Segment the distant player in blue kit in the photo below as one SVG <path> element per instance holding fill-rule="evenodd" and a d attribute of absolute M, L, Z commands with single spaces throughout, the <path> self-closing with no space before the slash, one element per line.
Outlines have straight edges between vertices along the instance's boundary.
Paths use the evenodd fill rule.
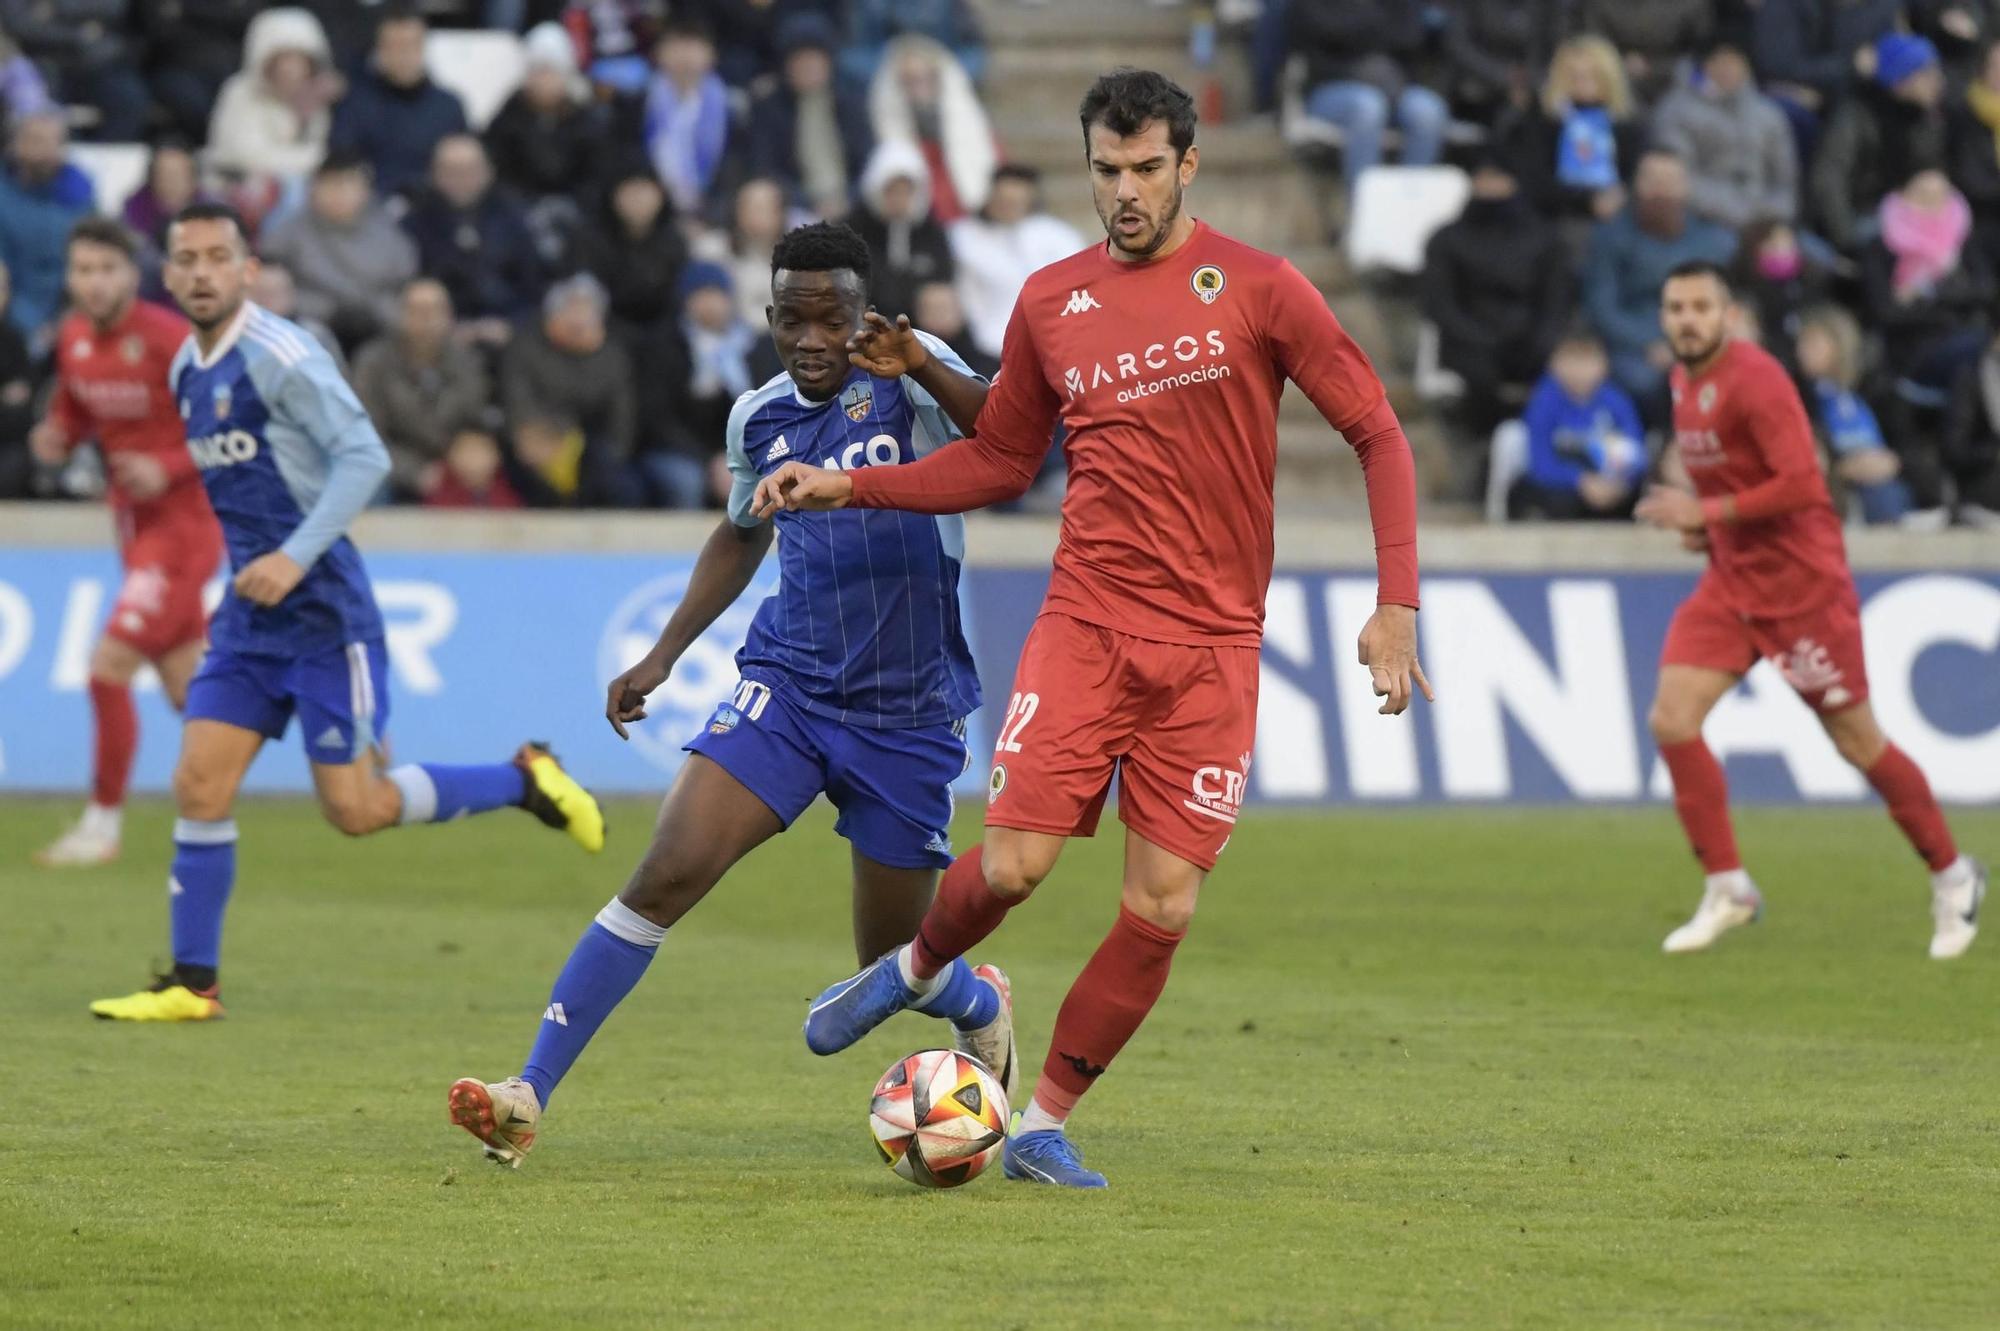
<path fill-rule="evenodd" d="M 235 875 L 234 799 L 264 741 L 279 738 L 297 714 L 321 808 L 332 825 L 356 837 L 404 823 L 439 822 L 503 807 L 523 807 L 595 852 L 603 845 L 599 806 L 539 745 L 524 745 L 511 762 L 474 766 L 405 765 L 385 771 L 383 742 L 389 710 L 385 631 L 364 567 L 345 530 L 378 491 L 390 464 L 384 444 L 337 368 L 311 335 L 245 299 L 256 270 L 240 220 L 226 207 L 198 204 L 181 212 L 169 230 L 165 283 L 195 328 L 168 375 L 193 457 L 225 537 L 233 579 L 210 624 L 210 648 L 189 687 L 174 789 L 179 816 L 169 885 L 173 967 L 147 990 L 90 1005 L 99 1018 L 144 1021 L 202 1020 L 222 1016 L 217 973 L 222 923 Z"/>
<path fill-rule="evenodd" d="M 987 388 L 945 344 L 867 309 L 869 250 L 846 225 L 817 223 L 788 233 L 773 252 L 772 336 L 786 373 L 739 399 L 727 423 L 727 456 L 734 480 L 728 514 L 701 550 L 685 596 L 647 657 L 610 684 L 605 715 L 621 738 L 686 649 L 747 588 L 779 529 L 780 588 L 761 605 L 737 659 L 741 682 L 685 747 L 690 755 L 664 802 L 651 845 L 623 891 L 600 911 L 557 978 L 523 1073 L 494 1084 L 463 1078 L 448 1090 L 449 1117 L 484 1142 L 486 1156 L 514 1168 L 531 1147 L 550 1094 L 598 1028 L 645 972 L 669 928 L 699 902 L 735 862 L 789 825 L 823 792 L 840 812 L 835 830 L 852 844 L 855 948 L 869 962 L 913 934 L 950 856 L 951 785 L 969 765 L 963 720 L 981 703 L 976 675 L 960 623 L 957 587 L 964 542 L 960 519 L 887 512 L 780 514 L 773 526 L 750 513 L 759 478 L 797 457 L 840 468 L 892 466 L 929 453 L 973 426 Z M 962 1045 L 1012 1088 L 1016 1070 L 1008 979 L 998 968 L 957 962 L 924 987 L 917 1009 L 953 1022 Z"/>

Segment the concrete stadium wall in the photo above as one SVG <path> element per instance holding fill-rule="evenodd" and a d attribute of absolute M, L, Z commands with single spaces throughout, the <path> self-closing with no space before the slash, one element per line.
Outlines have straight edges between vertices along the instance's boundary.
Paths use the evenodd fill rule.
<path fill-rule="evenodd" d="M 1285 521 L 1279 531 L 1251 803 L 1300 804 L 1661 799 L 1667 786 L 1642 722 L 1668 617 L 1700 568 L 1662 536 L 1625 527 L 1434 527 L 1424 532 L 1423 652 L 1440 701 L 1398 721 L 1378 717 L 1351 645 L 1373 602 L 1369 531 L 1358 524 Z M 675 602 L 714 516 L 487 514 L 389 510 L 368 514 L 357 532 L 389 621 L 394 675 L 390 729 L 398 756 L 457 761 L 503 753 L 524 737 L 552 739 L 586 780 L 604 791 L 657 791 L 681 761 L 678 746 L 731 690 L 733 652 L 775 566 L 685 659 L 632 744 L 621 744 L 602 721 L 602 685 L 649 643 Z M 1888 727 L 1928 768 L 1946 799 L 2000 801 L 2000 536 L 1861 531 L 1850 536 L 1864 597 L 1874 699 Z M 86 780 L 88 717 L 83 684 L 90 644 L 118 585 L 105 512 L 84 506 L 0 505 L 0 789 L 79 789 Z M 970 523 L 965 607 L 990 706 L 972 724 L 974 762 L 963 789 L 979 791 L 992 741 L 986 718 L 1004 712 L 1014 657 L 1038 606 L 1057 527 L 1045 520 L 985 518 Z M 1861 799 L 1866 793 L 1768 663 L 1717 712 L 1708 729 L 1741 796 L 1769 801 Z M 153 689 L 145 695 L 140 789 L 163 789 L 171 769 L 173 717 Z M 260 760 L 256 789 L 303 790 L 307 771 L 294 743 Z"/>

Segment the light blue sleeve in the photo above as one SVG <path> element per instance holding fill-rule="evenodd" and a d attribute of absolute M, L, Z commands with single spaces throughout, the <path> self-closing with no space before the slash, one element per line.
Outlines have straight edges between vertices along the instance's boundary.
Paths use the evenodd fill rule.
<path fill-rule="evenodd" d="M 313 505 L 280 549 L 303 568 L 308 568 L 347 532 L 353 521 L 373 501 L 390 469 L 390 455 L 366 411 L 329 356 L 315 343 L 310 354 L 286 369 L 279 383 L 272 413 L 312 442 L 326 460 L 324 485 Z"/>
<path fill-rule="evenodd" d="M 741 396 L 732 409 L 727 422 L 725 437 L 725 454 L 732 481 L 727 510 L 731 521 L 742 527 L 757 527 L 763 521 L 753 515 L 751 507 L 760 476 L 748 458 L 744 442 L 745 427 L 759 393 L 754 390 Z"/>
<path fill-rule="evenodd" d="M 915 412 L 918 438 L 912 441 L 917 456 L 922 456 L 949 441 L 961 437 L 962 433 L 937 401 L 913 379 L 906 376 L 902 381 Z M 961 375 L 986 383 L 985 378 L 976 374 L 952 348 L 939 338 L 919 330 L 916 335 L 934 358 Z"/>

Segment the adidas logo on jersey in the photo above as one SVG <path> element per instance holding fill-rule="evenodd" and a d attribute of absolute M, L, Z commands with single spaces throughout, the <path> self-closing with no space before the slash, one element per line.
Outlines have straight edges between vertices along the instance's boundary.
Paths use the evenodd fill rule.
<path fill-rule="evenodd" d="M 1102 307 L 1085 289 L 1071 291 L 1067 304 L 1061 312 L 1061 317 L 1082 313 Z"/>
<path fill-rule="evenodd" d="M 559 1025 L 566 1027 L 569 1023 L 563 1005 L 559 1003 L 551 1003 L 545 1011 L 543 1020 L 552 1021 Z"/>
<path fill-rule="evenodd" d="M 771 447 L 766 456 L 767 461 L 773 461 L 791 456 L 792 451 L 786 438 L 782 434 Z"/>

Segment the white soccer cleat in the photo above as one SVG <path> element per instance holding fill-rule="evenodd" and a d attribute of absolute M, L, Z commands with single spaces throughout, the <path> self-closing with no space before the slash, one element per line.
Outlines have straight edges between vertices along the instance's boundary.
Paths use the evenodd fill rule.
<path fill-rule="evenodd" d="M 1761 914 L 1762 899 L 1754 887 L 1744 890 L 1717 884 L 1706 888 L 1701 904 L 1689 921 L 1669 934 L 1662 944 L 1663 951 L 1670 954 L 1688 953 L 1704 950 L 1711 946 L 1728 930 L 1757 921 Z"/>
<path fill-rule="evenodd" d="M 1006 973 L 996 966 L 986 964 L 972 968 L 975 977 L 992 986 L 999 995 L 999 1007 L 995 1020 L 978 1030 L 957 1032 L 958 1049 L 980 1061 L 1001 1084 L 1008 1097 L 1010 1105 L 1014 1103 L 1019 1077 L 1019 1062 L 1014 1037 L 1011 985 Z"/>
<path fill-rule="evenodd" d="M 534 1144 L 542 1111 L 535 1088 L 517 1076 L 497 1083 L 485 1083 L 475 1078 L 463 1078 L 453 1084 L 448 1093 L 449 1120 L 481 1141 L 486 1157 L 501 1165 L 516 1169 Z"/>
<path fill-rule="evenodd" d="M 121 846 L 121 823 L 119 811 L 89 805 L 75 825 L 47 847 L 34 854 L 34 862 L 44 867 L 90 867 L 111 864 L 119 858 Z"/>
<path fill-rule="evenodd" d="M 1935 886 L 1933 892 L 1934 933 L 1929 946 L 1929 957 L 1935 960 L 1955 959 L 1967 951 L 1976 937 L 1978 930 L 1978 916 L 1987 887 L 1987 873 L 1984 864 L 1966 857 L 1962 861 L 1966 870 L 1956 883 Z"/>

